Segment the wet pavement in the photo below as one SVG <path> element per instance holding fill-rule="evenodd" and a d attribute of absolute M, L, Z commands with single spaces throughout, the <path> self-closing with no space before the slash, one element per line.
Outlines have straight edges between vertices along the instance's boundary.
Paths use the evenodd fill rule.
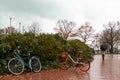
<path fill-rule="evenodd" d="M 83 72 L 78 69 L 75 70 L 75 68 L 71 68 L 67 70 L 61 70 L 59 69 L 55 70 L 57 69 L 46 71 L 42 71 L 38 73 L 25 73 L 21 75 L 17 76 L 10 75 L 4 76 L 0 76 L 0 80 L 120 80 L 120 55 L 105 55 L 105 59 L 106 60 L 102 61 L 101 55 L 96 55 L 94 56 L 94 60 L 91 64 L 91 67 L 89 71 L 87 72 Z"/>

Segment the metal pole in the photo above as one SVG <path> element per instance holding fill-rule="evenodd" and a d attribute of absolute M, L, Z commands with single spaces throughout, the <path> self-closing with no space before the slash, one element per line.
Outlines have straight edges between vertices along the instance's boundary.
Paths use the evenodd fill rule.
<path fill-rule="evenodd" d="M 12 18 L 10 16 L 10 25 L 9 34 L 11 34 L 11 26 L 12 28 L 11 24 Z"/>
<path fill-rule="evenodd" d="M 10 16 L 10 28 L 11 26 L 11 22 L 12 18 Z"/>
<path fill-rule="evenodd" d="M 25 31 L 24 26 L 22 26 L 22 31 L 24 34 Z"/>
<path fill-rule="evenodd" d="M 21 22 L 19 22 L 19 33 L 21 33 Z"/>

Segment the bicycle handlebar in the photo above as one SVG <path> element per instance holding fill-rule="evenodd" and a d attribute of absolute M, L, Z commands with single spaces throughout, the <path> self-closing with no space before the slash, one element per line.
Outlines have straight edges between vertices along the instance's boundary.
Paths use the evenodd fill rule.
<path fill-rule="evenodd" d="M 21 46 L 17 46 L 16 48 L 17 50 L 21 48 Z"/>
<path fill-rule="evenodd" d="M 18 50 L 22 47 L 21 46 L 17 46 L 14 51 L 15 54 L 19 54 L 20 52 L 20 50 Z"/>
<path fill-rule="evenodd" d="M 15 54 L 19 54 L 20 52 L 21 46 L 17 46 L 14 51 Z M 31 51 L 30 49 L 28 52 L 29 54 L 33 52 Z"/>

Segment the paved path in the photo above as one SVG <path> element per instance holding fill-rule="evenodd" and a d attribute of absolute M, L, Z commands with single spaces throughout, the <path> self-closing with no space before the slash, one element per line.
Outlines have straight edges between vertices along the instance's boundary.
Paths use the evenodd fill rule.
<path fill-rule="evenodd" d="M 9 76 L 0 76 L 0 80 L 120 80 L 120 55 L 107 55 L 105 56 L 105 60 L 103 61 L 102 62 L 101 55 L 96 55 L 94 56 L 94 60 L 91 64 L 91 67 L 89 71 L 87 72 L 82 72 L 78 69 L 77 68 L 76 72 L 74 68 L 72 68 L 68 70 L 62 71 L 64 70 L 56 70 L 42 71 L 39 73 L 28 73 L 17 76 L 7 75 Z"/>

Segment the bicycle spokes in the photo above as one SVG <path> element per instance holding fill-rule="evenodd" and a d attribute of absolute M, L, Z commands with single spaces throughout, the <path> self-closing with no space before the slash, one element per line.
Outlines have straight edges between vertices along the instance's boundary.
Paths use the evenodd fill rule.
<path fill-rule="evenodd" d="M 81 61 L 77 64 L 77 68 L 78 66 L 80 70 L 83 71 L 88 71 L 90 67 L 90 62 L 87 60 L 84 59 L 80 60 Z"/>
<path fill-rule="evenodd" d="M 8 63 L 8 68 L 10 72 L 16 75 L 18 75 L 22 73 L 23 73 L 24 69 L 24 62 L 23 64 L 22 60 L 18 60 L 17 58 L 12 58 Z"/>
<path fill-rule="evenodd" d="M 34 71 L 35 72 L 39 72 L 41 69 L 41 65 L 40 60 L 36 57 L 35 56 L 31 58 L 30 63 L 30 69 Z"/>
<path fill-rule="evenodd" d="M 71 64 L 70 60 L 61 59 L 59 62 L 59 67 L 64 70 L 66 70 L 71 67 Z"/>

